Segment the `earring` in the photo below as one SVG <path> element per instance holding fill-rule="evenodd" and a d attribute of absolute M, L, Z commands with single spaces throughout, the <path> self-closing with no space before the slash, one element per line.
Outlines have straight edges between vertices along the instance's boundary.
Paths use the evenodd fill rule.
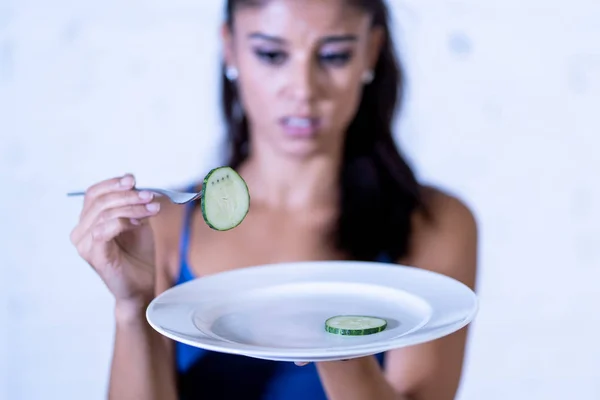
<path fill-rule="evenodd" d="M 225 74 L 226 78 L 230 81 L 234 81 L 238 78 L 239 74 L 236 68 L 234 67 L 228 66 L 226 69 Z"/>
<path fill-rule="evenodd" d="M 372 70 L 368 70 L 363 73 L 363 75 L 362 80 L 364 84 L 370 84 L 374 79 L 374 73 Z"/>

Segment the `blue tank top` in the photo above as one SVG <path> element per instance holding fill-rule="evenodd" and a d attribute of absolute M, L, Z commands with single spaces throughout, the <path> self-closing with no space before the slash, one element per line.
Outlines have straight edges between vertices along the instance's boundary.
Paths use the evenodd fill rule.
<path fill-rule="evenodd" d="M 300 368 L 291 362 L 278 362 L 262 360 L 242 356 L 225 354 L 209 351 L 176 342 L 176 364 L 178 380 L 179 396 L 180 400 L 207 398 L 212 400 L 225 399 L 270 400 L 327 400 L 314 363 Z M 194 275 L 188 262 L 188 254 L 192 216 L 197 203 L 191 202 L 186 205 L 180 243 L 180 272 L 176 285 L 195 279 Z M 383 366 L 384 353 L 375 356 Z M 379 261 L 390 262 L 384 256 Z"/>

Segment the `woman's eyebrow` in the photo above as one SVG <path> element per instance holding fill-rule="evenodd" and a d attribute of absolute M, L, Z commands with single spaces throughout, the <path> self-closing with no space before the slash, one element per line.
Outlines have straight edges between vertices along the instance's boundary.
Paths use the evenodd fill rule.
<path fill-rule="evenodd" d="M 324 44 L 346 42 L 354 42 L 358 40 L 357 35 L 351 34 L 343 34 L 341 35 L 332 35 L 326 36 L 320 39 L 320 42 Z M 282 38 L 275 36 L 259 32 L 249 33 L 248 38 L 253 39 L 259 39 L 279 44 L 285 44 L 286 40 Z"/>

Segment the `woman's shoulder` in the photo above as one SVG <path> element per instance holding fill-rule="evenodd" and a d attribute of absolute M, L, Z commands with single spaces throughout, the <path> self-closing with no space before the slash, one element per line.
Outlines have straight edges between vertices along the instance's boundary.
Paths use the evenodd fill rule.
<path fill-rule="evenodd" d="M 478 230 L 476 218 L 471 208 L 460 198 L 437 188 L 427 186 L 422 188 L 423 199 L 425 205 L 424 210 L 416 212 L 413 219 L 413 231 L 408 260 L 412 265 L 445 274 L 461 281 L 470 287 L 474 287 L 477 260 Z"/>
<path fill-rule="evenodd" d="M 421 192 L 423 201 L 425 206 L 425 210 L 415 215 L 416 219 L 422 222 L 422 227 L 427 226 L 436 230 L 447 228 L 449 224 L 455 229 L 457 224 L 462 226 L 466 229 L 475 229 L 477 224 L 474 213 L 464 200 L 461 199 L 457 196 L 438 188 L 431 186 L 421 186 Z"/>

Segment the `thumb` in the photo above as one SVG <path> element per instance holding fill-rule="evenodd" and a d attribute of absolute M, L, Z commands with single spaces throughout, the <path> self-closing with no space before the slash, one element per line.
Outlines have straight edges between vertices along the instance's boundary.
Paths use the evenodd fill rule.
<path fill-rule="evenodd" d="M 295 365 L 300 366 L 298 367 L 302 367 L 305 366 L 309 364 L 309 362 L 295 362 Z"/>

